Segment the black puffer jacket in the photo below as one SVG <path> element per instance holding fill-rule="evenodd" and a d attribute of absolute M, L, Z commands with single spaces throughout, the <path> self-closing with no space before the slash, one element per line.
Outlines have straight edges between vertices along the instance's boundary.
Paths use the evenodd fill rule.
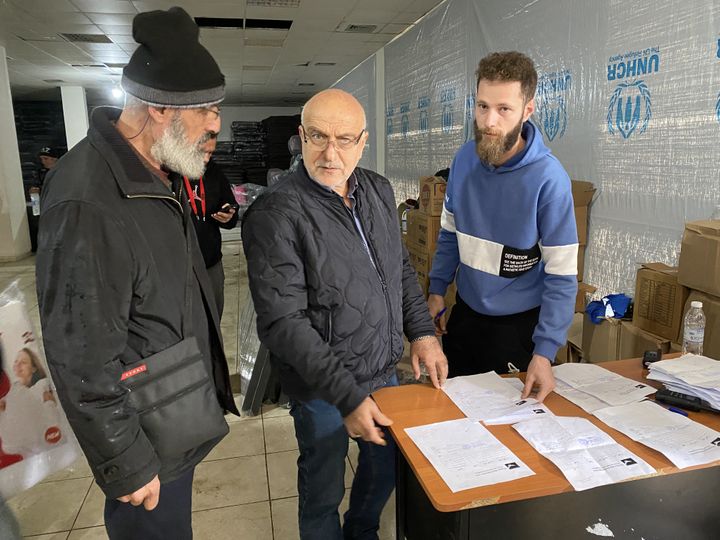
<path fill-rule="evenodd" d="M 410 339 L 434 334 L 434 327 L 406 250 L 402 244 L 392 189 L 388 181 L 376 173 L 358 168 L 353 173 L 357 181 L 356 208 L 375 263 L 371 262 L 351 213 L 340 197 L 311 179 L 302 165 L 257 199 L 245 214 L 242 233 L 251 291 L 257 315 L 258 336 L 271 352 L 284 390 L 290 397 L 302 401 L 321 398 L 337 406 L 344 417 L 353 411 L 367 395 L 387 382 L 403 352 L 402 330 Z"/>
<path fill-rule="evenodd" d="M 170 348 L 182 339 L 186 322 L 183 317 L 188 264 L 194 265 L 191 301 L 192 326 L 208 372 L 214 380 L 218 401 L 213 419 L 225 409 L 237 413 L 230 386 L 228 369 L 222 346 L 219 317 L 213 301 L 202 300 L 214 297 L 196 239 L 191 236 L 192 261 L 188 261 L 182 209 L 170 189 L 141 162 L 138 156 L 113 125 L 121 111 L 105 107 L 94 110 L 88 136 L 67 153 L 49 175 L 42 193 L 43 208 L 36 268 L 39 306 L 46 354 L 60 400 L 97 480 L 107 497 L 114 498 L 131 493 L 159 474 L 162 482 L 169 481 L 202 460 L 218 441 L 214 439 L 173 459 L 160 459 L 140 424 L 139 415 L 128 402 L 128 390 L 119 383 L 126 366 Z"/>

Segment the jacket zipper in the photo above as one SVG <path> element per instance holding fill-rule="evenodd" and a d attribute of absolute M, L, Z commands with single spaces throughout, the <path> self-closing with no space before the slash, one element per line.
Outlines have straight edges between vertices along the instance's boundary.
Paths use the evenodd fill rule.
<path fill-rule="evenodd" d="M 390 354 L 392 357 L 392 312 L 386 282 L 379 268 L 379 261 L 374 248 L 367 235 L 367 231 L 360 212 L 357 213 L 360 224 L 365 232 L 365 236 L 367 244 L 367 249 L 370 254 L 371 260 L 381 285 L 386 304 L 386 308 L 388 317 L 388 343 L 390 350 Z M 350 216 L 354 227 L 362 243 L 362 236 L 358 230 L 351 210 L 341 200 L 341 204 L 343 205 Z"/>
<path fill-rule="evenodd" d="M 184 213 L 183 208 L 179 201 L 172 196 L 158 195 L 150 195 L 146 194 L 138 195 L 132 195 L 126 194 L 125 197 L 129 199 L 140 198 L 161 199 L 170 200 L 174 202 L 178 207 L 182 215 Z"/>
<path fill-rule="evenodd" d="M 176 401 L 195 390 L 206 384 L 208 380 L 200 380 L 185 388 L 181 392 L 168 396 L 146 408 L 140 411 L 139 414 L 142 415 L 150 413 L 162 407 L 171 402 Z"/>

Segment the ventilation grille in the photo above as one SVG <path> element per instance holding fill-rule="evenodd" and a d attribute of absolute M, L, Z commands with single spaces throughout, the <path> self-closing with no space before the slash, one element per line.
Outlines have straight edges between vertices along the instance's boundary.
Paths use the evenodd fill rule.
<path fill-rule="evenodd" d="M 102 34 L 91 34 L 69 33 L 61 33 L 60 35 L 66 40 L 70 42 L 77 43 L 113 43 L 106 35 Z"/>
<path fill-rule="evenodd" d="M 313 65 L 324 67 L 334 66 L 337 64 L 334 62 L 317 62 Z"/>
<path fill-rule="evenodd" d="M 297 86 L 302 87 L 311 87 L 315 86 L 315 83 L 309 83 L 305 82 L 305 83 L 302 82 L 297 84 L 299 85 Z"/>
<path fill-rule="evenodd" d="M 126 63 L 107 63 L 106 61 L 105 66 L 107 66 L 109 68 L 117 68 L 115 69 L 123 68 L 128 64 Z"/>
<path fill-rule="evenodd" d="M 366 33 L 368 34 L 373 33 L 377 30 L 378 26 L 376 25 L 370 25 L 354 24 L 348 23 L 340 26 L 337 30 L 341 32 L 352 33 Z"/>
<path fill-rule="evenodd" d="M 47 80 L 43 80 L 43 82 L 51 84 L 62 83 L 66 82 L 65 81 L 61 79 L 45 79 Z"/>

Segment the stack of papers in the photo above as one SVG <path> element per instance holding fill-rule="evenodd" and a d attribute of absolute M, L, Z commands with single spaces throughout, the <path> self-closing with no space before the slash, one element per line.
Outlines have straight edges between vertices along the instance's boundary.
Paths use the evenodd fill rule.
<path fill-rule="evenodd" d="M 656 362 L 650 365 L 648 379 L 660 381 L 670 390 L 698 397 L 706 401 L 714 408 L 720 410 L 720 362 L 704 356 L 687 354 L 677 359 Z"/>
<path fill-rule="evenodd" d="M 531 421 L 522 422 L 513 426 L 536 450 L 555 464 L 569 481 L 575 490 L 579 491 L 655 473 L 655 469 L 642 459 L 617 443 L 608 435 L 587 419 L 575 417 L 550 417 Z"/>
<path fill-rule="evenodd" d="M 646 401 L 618 407 L 605 408 L 597 411 L 593 414 L 609 426 L 623 433 L 634 440 L 663 453 L 676 467 L 681 468 L 708 463 L 720 460 L 720 433 L 681 415 L 672 412 L 653 402 Z"/>
<path fill-rule="evenodd" d="M 596 364 L 567 363 L 553 367 L 556 383 L 556 392 L 589 413 L 611 406 L 618 406 L 641 401 L 656 391 L 653 387 L 619 375 Z"/>
<path fill-rule="evenodd" d="M 532 470 L 476 420 L 466 418 L 404 429 L 407 434 L 437 471 L 449 488 L 453 492 L 514 480 L 535 474 Z"/>
<path fill-rule="evenodd" d="M 484 421 L 485 425 L 508 424 L 537 417 L 554 416 L 548 408 L 533 398 L 520 399 L 521 391 L 517 385 L 518 379 L 501 378 L 495 371 L 469 376 L 455 377 L 446 381 L 443 387 L 444 391 L 461 411 L 469 418 Z"/>

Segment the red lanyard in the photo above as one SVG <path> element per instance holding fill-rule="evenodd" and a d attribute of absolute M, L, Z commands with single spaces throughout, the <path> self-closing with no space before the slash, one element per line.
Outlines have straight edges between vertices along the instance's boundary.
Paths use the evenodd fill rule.
<path fill-rule="evenodd" d="M 192 190 L 190 182 L 187 176 L 183 176 L 186 190 L 189 202 L 195 215 L 198 220 L 199 218 L 198 211 L 193 190 Z M 202 216 L 203 221 L 205 221 L 206 211 L 206 200 L 204 184 L 202 175 L 199 180 L 200 193 Z"/>

